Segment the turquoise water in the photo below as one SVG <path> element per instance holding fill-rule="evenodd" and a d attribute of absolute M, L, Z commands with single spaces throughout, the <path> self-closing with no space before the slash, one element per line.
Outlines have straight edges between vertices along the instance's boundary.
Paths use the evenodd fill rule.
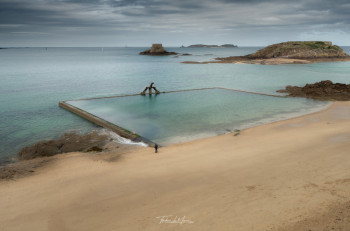
<path fill-rule="evenodd" d="M 309 112 L 310 108 L 314 108 L 326 106 L 329 103 L 299 98 L 295 99 L 264 96 L 219 89 L 210 89 L 207 90 L 180 92 L 162 94 L 149 96 L 132 96 L 102 99 L 71 101 L 66 102 L 101 118 L 125 128 L 162 145 L 172 143 L 182 142 L 199 138 L 212 136 L 243 128 L 261 123 L 274 121 L 287 117 L 296 112 L 302 113 Z"/>
<path fill-rule="evenodd" d="M 56 138 L 66 131 L 71 130 L 86 132 L 96 128 L 96 126 L 58 107 L 58 101 L 81 98 L 138 93 L 152 81 L 156 82 L 156 87 L 161 90 L 175 90 L 217 86 L 258 92 L 273 93 L 287 85 L 301 85 L 312 82 L 329 79 L 336 82 L 349 83 L 350 62 L 324 63 L 305 65 L 282 65 L 276 66 L 233 64 L 219 64 L 197 65 L 182 64 L 181 61 L 204 61 L 219 57 L 234 55 L 242 55 L 254 52 L 259 48 L 206 48 L 192 49 L 170 48 L 166 50 L 193 54 L 192 56 L 162 57 L 141 56 L 137 54 L 147 48 L 24 48 L 0 50 L 0 157 L 15 155 L 23 147 L 43 139 L 49 139 Z M 295 113 L 301 112 L 299 108 L 294 108 Z M 349 47 L 345 47 L 345 51 L 349 52 Z"/>

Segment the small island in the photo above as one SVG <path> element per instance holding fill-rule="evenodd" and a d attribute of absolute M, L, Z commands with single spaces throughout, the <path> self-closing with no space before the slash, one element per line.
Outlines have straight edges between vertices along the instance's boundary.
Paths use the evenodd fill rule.
<path fill-rule="evenodd" d="M 180 47 L 183 48 L 236 48 L 237 46 L 238 45 L 229 44 L 217 45 L 213 45 L 197 44 L 193 44 L 195 45 L 191 45 L 187 47 L 183 46 Z"/>
<path fill-rule="evenodd" d="M 200 64 L 213 63 L 235 63 L 258 64 L 274 65 L 281 64 L 306 64 L 320 62 L 348 61 L 350 61 L 350 56 L 343 51 L 340 47 L 332 44 L 332 42 L 320 41 L 297 41 L 293 42 L 287 42 L 276 44 L 271 45 L 256 52 L 255 53 L 243 56 L 234 56 L 222 58 L 218 58 L 214 61 L 202 62 L 183 62 L 186 63 Z"/>
<path fill-rule="evenodd" d="M 152 45 L 151 49 L 138 53 L 141 55 L 160 56 L 172 55 L 176 55 L 179 53 L 173 52 L 169 52 L 165 51 L 165 50 L 162 45 L 163 44 L 152 44 Z"/>

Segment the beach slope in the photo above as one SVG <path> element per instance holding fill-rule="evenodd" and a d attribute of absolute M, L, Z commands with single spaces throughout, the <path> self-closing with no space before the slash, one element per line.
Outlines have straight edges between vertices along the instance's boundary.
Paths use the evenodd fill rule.
<path fill-rule="evenodd" d="M 350 230 L 349 210 L 350 182 L 349 164 L 350 160 L 350 102 L 336 102 L 326 110 L 297 118 L 243 130 L 239 135 L 229 134 L 161 148 L 159 154 L 155 154 L 152 148 L 138 149 L 118 158 L 105 160 L 88 154 L 76 153 L 59 155 L 32 175 L 14 180 L 0 182 L 0 230 L 85 230 L 217 230 L 333 230 Z"/>

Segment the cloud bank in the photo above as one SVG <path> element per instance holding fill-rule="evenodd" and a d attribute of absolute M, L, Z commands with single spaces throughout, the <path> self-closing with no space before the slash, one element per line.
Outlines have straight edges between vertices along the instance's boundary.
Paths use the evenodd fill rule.
<path fill-rule="evenodd" d="M 174 46 L 187 45 L 195 43 L 210 43 L 214 44 L 233 43 L 241 46 L 262 45 L 291 40 L 329 40 L 341 45 L 350 45 L 350 2 L 346 0 L 296 0 L 292 1 L 280 0 L 178 0 L 79 0 L 0 0 L 0 46 L 125 46 L 147 46 L 155 42 L 161 42 L 168 46 Z"/>

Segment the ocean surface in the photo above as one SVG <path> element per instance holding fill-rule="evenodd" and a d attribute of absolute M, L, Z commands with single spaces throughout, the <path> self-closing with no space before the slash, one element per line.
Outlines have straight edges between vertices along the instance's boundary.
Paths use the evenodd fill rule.
<path fill-rule="evenodd" d="M 64 100 L 138 93 L 153 81 L 158 89 L 162 91 L 212 87 L 223 87 L 251 91 L 276 94 L 276 90 L 281 89 L 288 85 L 302 85 L 328 79 L 334 82 L 350 83 L 350 62 L 321 63 L 302 65 L 279 65 L 275 66 L 240 64 L 212 64 L 202 65 L 182 64 L 181 61 L 205 61 L 220 57 L 248 54 L 257 51 L 260 47 L 222 48 L 165 48 L 169 51 L 192 54 L 192 56 L 168 56 L 164 57 L 142 56 L 137 54 L 148 48 L 99 48 L 16 48 L 0 49 L 0 159 L 15 156 L 18 151 L 25 146 L 33 144 L 41 140 L 57 138 L 67 131 L 87 132 L 98 128 L 93 124 L 65 110 L 58 107 L 58 102 Z M 237 129 L 287 118 L 317 110 L 327 105 L 327 103 L 312 100 L 278 98 L 213 90 L 212 92 L 167 94 L 149 98 L 142 103 L 134 98 L 127 98 L 117 101 L 89 102 L 90 110 L 98 110 L 103 106 L 114 105 L 112 111 L 124 108 L 125 112 L 140 113 L 133 119 L 118 119 L 118 113 L 114 113 L 116 122 L 130 126 L 138 132 L 165 144 L 183 141 L 222 133 L 228 129 Z M 158 106 L 156 110 L 145 109 L 150 104 Z M 350 47 L 342 47 L 349 54 Z M 184 102 L 188 102 L 190 106 L 184 106 Z"/>

